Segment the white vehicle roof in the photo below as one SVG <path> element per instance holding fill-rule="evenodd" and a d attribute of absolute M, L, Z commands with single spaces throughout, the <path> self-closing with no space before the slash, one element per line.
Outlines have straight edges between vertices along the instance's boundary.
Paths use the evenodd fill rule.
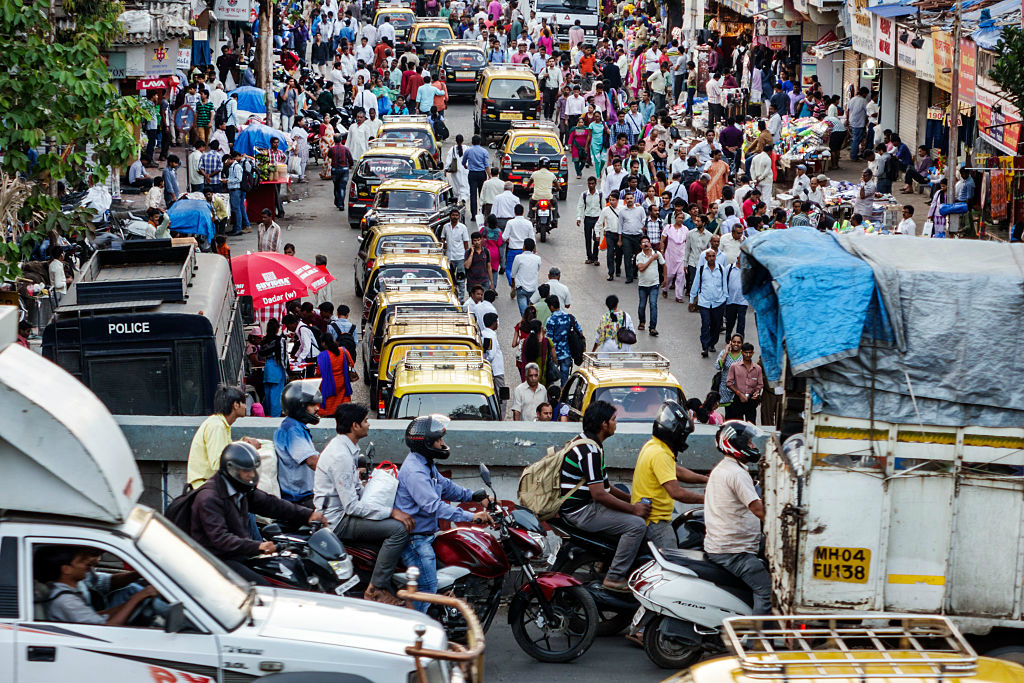
<path fill-rule="evenodd" d="M 119 427 L 100 400 L 75 378 L 53 363 L 30 350 L 14 343 L 18 314 L 17 307 L 0 307 L 0 368 L 0 462 L 4 462 L 4 475 L 0 480 L 0 509 L 70 516 L 109 522 L 123 522 L 142 491 L 142 481 L 131 450 Z"/>

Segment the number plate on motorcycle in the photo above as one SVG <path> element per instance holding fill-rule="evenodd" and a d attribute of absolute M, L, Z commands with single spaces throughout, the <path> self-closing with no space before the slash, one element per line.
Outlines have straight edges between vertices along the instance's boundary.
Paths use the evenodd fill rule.
<path fill-rule="evenodd" d="M 820 580 L 856 583 L 866 583 L 868 579 L 871 556 L 871 549 L 857 548 L 818 546 L 814 548 L 813 578 Z"/>
<path fill-rule="evenodd" d="M 338 586 L 335 590 L 336 594 L 343 595 L 349 590 L 358 584 L 359 580 L 359 575 L 354 575 L 348 580 L 342 584 Z"/>
<path fill-rule="evenodd" d="M 634 628 L 638 626 L 643 618 L 645 613 L 645 607 L 639 607 L 633 618 L 631 622 L 631 628 Z"/>

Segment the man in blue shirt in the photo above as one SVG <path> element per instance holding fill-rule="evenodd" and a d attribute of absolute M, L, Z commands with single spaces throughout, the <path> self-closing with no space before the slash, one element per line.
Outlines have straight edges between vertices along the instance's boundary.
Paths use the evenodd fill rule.
<path fill-rule="evenodd" d="M 690 311 L 699 311 L 701 316 L 700 342 L 702 349 L 701 357 L 707 358 L 709 351 L 714 352 L 717 341 L 720 336 L 728 293 L 725 270 L 714 249 L 709 248 L 704 254 L 704 262 L 700 263 L 691 287 L 690 304 Z"/>
<path fill-rule="evenodd" d="M 245 193 L 241 186 L 243 172 L 241 154 L 237 152 L 233 152 L 227 163 L 228 174 L 227 181 L 227 188 L 230 200 L 231 217 L 234 223 L 234 230 L 226 235 L 230 236 L 239 236 L 250 229 L 245 207 Z"/>
<path fill-rule="evenodd" d="M 278 460 L 278 480 L 281 490 L 281 497 L 285 500 L 312 508 L 314 475 L 319 457 L 319 453 L 314 446 L 308 425 L 319 423 L 319 409 L 322 398 L 319 391 L 302 382 L 294 382 L 287 385 L 281 399 L 282 406 L 287 416 L 275 432 L 273 440 Z"/>
<path fill-rule="evenodd" d="M 399 471 L 399 483 L 394 505 L 395 509 L 412 517 L 414 523 L 408 544 L 402 558 L 406 566 L 417 566 L 420 570 L 418 588 L 421 592 L 435 593 L 437 589 L 436 558 L 432 545 L 434 534 L 439 530 L 438 519 L 446 519 L 452 522 L 471 522 L 484 523 L 492 521 L 486 510 L 489 500 L 483 491 L 477 493 L 456 484 L 438 472 L 433 461 L 447 459 L 451 452 L 443 440 L 450 418 L 437 414 L 414 418 L 406 428 L 405 441 L 410 450 Z M 481 501 L 486 509 L 473 514 L 451 503 Z M 415 608 L 426 613 L 427 604 L 416 602 Z"/>
<path fill-rule="evenodd" d="M 464 152 L 462 161 L 468 170 L 468 179 L 470 194 L 472 219 L 475 220 L 477 212 L 478 198 L 482 187 L 487 178 L 487 170 L 490 165 L 490 156 L 488 150 L 481 145 L 481 135 L 474 135 L 472 139 L 472 145 Z"/>
<path fill-rule="evenodd" d="M 424 84 L 418 88 L 416 98 L 418 109 L 421 114 L 428 114 L 434 103 L 434 99 L 435 95 L 440 95 L 444 93 L 431 83 L 431 77 L 427 74 L 424 78 Z"/>
<path fill-rule="evenodd" d="M 562 311 L 560 301 L 556 295 L 550 295 L 544 300 L 551 313 L 545 325 L 546 334 L 555 346 L 556 356 L 558 360 L 562 386 L 565 386 L 572 368 L 573 361 L 569 344 L 569 336 L 570 330 L 575 329 L 578 334 L 583 334 L 579 324 L 575 317 Z"/>
<path fill-rule="evenodd" d="M 179 198 L 180 194 L 176 170 L 180 164 L 179 158 L 175 155 L 171 153 L 168 157 L 166 166 L 163 171 L 162 175 L 164 182 L 164 197 L 166 208 L 170 209 L 171 205 Z"/>

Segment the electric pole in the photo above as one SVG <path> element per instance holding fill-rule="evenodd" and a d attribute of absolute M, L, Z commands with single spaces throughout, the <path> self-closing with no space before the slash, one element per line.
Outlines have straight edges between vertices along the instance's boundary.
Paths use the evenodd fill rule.
<path fill-rule="evenodd" d="M 273 0 L 260 0 L 259 19 L 259 29 L 257 51 L 257 59 L 259 67 L 258 76 L 258 84 L 265 94 L 265 105 L 266 125 L 273 127 L 272 113 L 273 109 L 273 92 L 271 86 L 272 60 L 273 54 L 271 43 L 273 15 Z"/>
<path fill-rule="evenodd" d="M 955 189 L 957 174 L 957 157 L 959 130 L 959 89 L 960 47 L 962 0 L 957 0 L 954 11 L 953 54 L 951 73 L 951 101 L 947 164 L 947 191 L 946 202 L 951 204 L 956 202 Z M 947 215 L 947 234 L 952 234 L 959 231 L 959 214 L 952 213 Z"/>

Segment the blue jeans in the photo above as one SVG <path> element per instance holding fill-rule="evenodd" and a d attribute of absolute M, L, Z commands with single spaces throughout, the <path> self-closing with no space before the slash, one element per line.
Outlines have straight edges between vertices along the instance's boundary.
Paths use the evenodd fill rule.
<path fill-rule="evenodd" d="M 244 227 L 248 227 L 249 223 L 245 209 L 245 194 L 243 190 L 239 189 L 234 189 L 230 191 L 230 206 L 235 233 L 239 231 Z"/>
<path fill-rule="evenodd" d="M 571 356 L 565 356 L 567 357 L 558 359 L 559 369 L 562 387 L 564 387 L 572 370 L 573 362 Z"/>
<path fill-rule="evenodd" d="M 402 556 L 402 560 L 406 567 L 415 566 L 420 569 L 418 585 L 418 591 L 426 593 L 437 593 L 437 583 L 436 558 L 432 545 L 433 534 L 412 534 Z M 425 613 L 428 607 L 427 603 L 416 601 L 414 605 L 415 609 Z"/>
<path fill-rule="evenodd" d="M 859 157 L 859 146 L 864 137 L 865 131 L 865 127 L 851 127 L 851 136 L 850 159 L 856 161 Z"/>
<path fill-rule="evenodd" d="M 333 168 L 331 172 L 334 189 L 334 205 L 340 209 L 345 207 L 345 197 L 347 185 L 349 177 L 349 168 Z"/>
<path fill-rule="evenodd" d="M 530 299 L 534 292 L 532 291 L 528 291 L 521 287 L 516 287 L 516 299 L 519 309 L 520 315 L 522 316 L 527 306 L 530 305 Z"/>
<path fill-rule="evenodd" d="M 522 253 L 523 249 L 518 249 L 506 248 L 505 273 L 509 286 L 512 287 L 512 278 L 511 274 L 514 261 L 517 256 Z"/>
<path fill-rule="evenodd" d="M 639 303 L 638 316 L 640 324 L 646 324 L 646 311 L 649 302 L 650 312 L 650 330 L 656 330 L 658 319 L 658 285 L 642 286 L 638 287 L 639 295 Z"/>

